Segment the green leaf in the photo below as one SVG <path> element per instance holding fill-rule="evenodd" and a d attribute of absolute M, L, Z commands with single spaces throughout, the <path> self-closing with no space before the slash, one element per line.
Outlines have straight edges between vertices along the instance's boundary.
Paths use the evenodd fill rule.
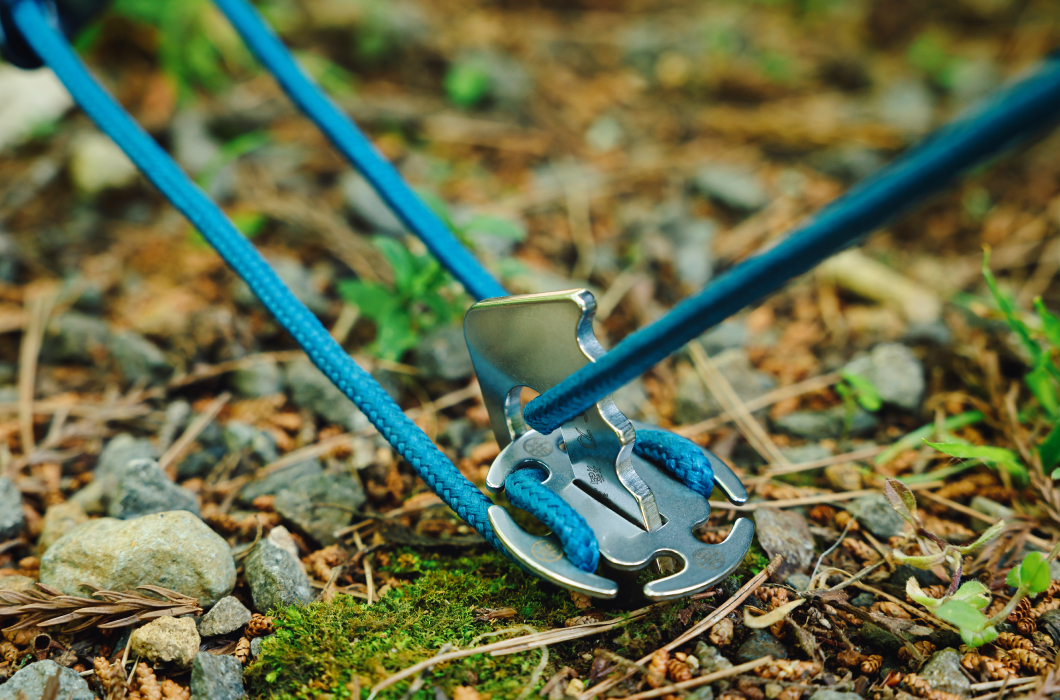
<path fill-rule="evenodd" d="M 988 626 L 988 619 L 969 601 L 952 598 L 945 601 L 935 609 L 936 616 L 945 621 L 957 627 L 966 643 L 972 646 L 972 640 Z"/>
<path fill-rule="evenodd" d="M 359 280 L 343 280 L 338 283 L 338 292 L 343 299 L 357 307 L 361 314 L 374 321 L 388 314 L 397 301 L 392 291 L 379 284 L 363 282 Z"/>
<path fill-rule="evenodd" d="M 405 292 L 411 284 L 416 271 L 415 259 L 411 253 L 400 241 L 384 236 L 378 236 L 373 239 L 373 242 L 390 264 L 393 271 L 396 289 L 400 292 Z"/>
<path fill-rule="evenodd" d="M 952 596 L 953 600 L 961 600 L 969 603 L 979 610 L 985 608 L 991 602 L 991 596 L 986 586 L 980 582 L 975 580 L 964 582 Z"/>
<path fill-rule="evenodd" d="M 841 374 L 844 380 L 849 383 L 854 392 L 855 397 L 863 409 L 869 412 L 877 412 L 881 407 L 882 403 L 877 389 L 873 383 L 864 377 L 850 372 L 843 371 Z"/>
<path fill-rule="evenodd" d="M 898 564 L 907 564 L 923 570 L 928 570 L 944 562 L 947 555 L 943 552 L 935 553 L 937 554 L 912 556 L 906 555 L 896 550 L 892 552 L 892 557 Z"/>
<path fill-rule="evenodd" d="M 499 238 L 521 242 L 526 239 L 526 231 L 524 227 L 508 219 L 487 215 L 477 215 L 462 228 L 468 232 L 482 232 Z"/>
<path fill-rule="evenodd" d="M 885 483 L 884 493 L 893 509 L 915 529 L 919 526 L 916 500 L 910 489 L 896 479 L 888 478 Z"/>
<path fill-rule="evenodd" d="M 968 545 L 956 547 L 957 551 L 963 556 L 969 555 L 981 548 L 1000 535 L 1006 524 L 1004 520 L 1000 520 L 991 526 L 980 535 L 975 541 Z"/>
<path fill-rule="evenodd" d="M 926 594 L 922 589 L 915 577 L 910 576 L 906 584 L 906 594 L 909 599 L 928 608 L 933 610 L 943 603 L 944 600 L 935 598 Z"/>
<path fill-rule="evenodd" d="M 1060 402 L 1050 368 L 1052 361 L 1046 353 L 1041 353 L 1034 369 L 1025 375 L 1025 382 L 1042 407 L 1050 417 L 1055 417 L 1060 409 Z"/>
<path fill-rule="evenodd" d="M 1049 565 L 1044 555 L 1039 552 L 1030 552 L 1025 557 L 1019 568 L 1020 585 L 1026 587 L 1032 594 L 1038 594 L 1046 591 L 1049 587 L 1051 580 Z"/>
<path fill-rule="evenodd" d="M 444 88 L 447 95 L 452 102 L 459 107 L 466 108 L 473 107 L 483 100 L 489 92 L 491 84 L 491 78 L 487 68 L 475 62 L 460 62 L 451 66 L 444 79 Z"/>
<path fill-rule="evenodd" d="M 1048 342 L 1053 348 L 1060 349 L 1060 318 L 1048 310 L 1045 306 L 1040 297 L 1035 299 L 1034 304 L 1042 323 L 1042 330 Z"/>
<path fill-rule="evenodd" d="M 1060 468 L 1055 468 L 1051 474 L 1051 478 L 1055 480 L 1056 479 L 1060 479 Z"/>
<path fill-rule="evenodd" d="M 1015 333 L 1036 364 L 1042 352 L 1041 347 L 1034 341 L 1026 324 L 1018 318 L 1015 306 L 1009 298 L 1001 293 L 996 280 L 989 267 L 990 253 L 988 249 L 984 254 L 982 268 L 984 277 L 993 297 L 1011 330 Z"/>
<path fill-rule="evenodd" d="M 928 445 L 951 456 L 961 459 L 979 459 L 1003 468 L 1022 483 L 1027 482 L 1027 470 L 1014 452 L 1005 448 L 990 446 L 980 446 L 954 442 L 944 443 L 937 443 L 927 442 Z"/>
<path fill-rule="evenodd" d="M 1015 566 L 1007 573 L 1005 581 L 1007 586 L 1017 587 L 1020 585 L 1021 573 L 1020 566 Z"/>
<path fill-rule="evenodd" d="M 919 446 L 923 440 L 934 435 L 938 432 L 943 433 L 938 437 L 942 438 L 944 434 L 979 422 L 984 419 L 984 414 L 979 411 L 968 411 L 945 419 L 939 432 L 936 423 L 932 422 L 921 427 L 901 438 L 877 456 L 873 461 L 875 465 L 883 465 L 888 463 L 904 450 L 913 449 Z"/>
<path fill-rule="evenodd" d="M 1060 460 L 1060 422 L 1058 422 L 1050 431 L 1040 445 L 1036 446 L 1042 465 L 1042 469 L 1049 469 L 1057 465 Z M 1058 478 L 1055 471 L 1053 478 Z"/>

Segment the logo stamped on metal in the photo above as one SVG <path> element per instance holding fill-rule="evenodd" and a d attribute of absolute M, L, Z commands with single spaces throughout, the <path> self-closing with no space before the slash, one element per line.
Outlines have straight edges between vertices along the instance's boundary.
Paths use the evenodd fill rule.
<path fill-rule="evenodd" d="M 725 563 L 725 558 L 723 554 L 715 549 L 706 548 L 702 548 L 693 553 L 693 559 L 697 565 L 704 569 L 710 570 L 724 567 Z"/>
<path fill-rule="evenodd" d="M 531 548 L 531 554 L 539 561 L 543 563 L 553 563 L 559 561 L 563 556 L 563 550 L 550 541 L 543 539 L 535 541 Z"/>
<path fill-rule="evenodd" d="M 545 457 L 553 452 L 553 446 L 549 441 L 543 438 L 534 438 L 526 441 L 524 445 L 524 451 L 529 455 L 535 457 Z"/>

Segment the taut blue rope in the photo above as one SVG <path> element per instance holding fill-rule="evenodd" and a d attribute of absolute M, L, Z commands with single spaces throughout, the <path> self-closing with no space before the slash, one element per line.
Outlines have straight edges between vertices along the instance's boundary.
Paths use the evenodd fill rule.
<path fill-rule="evenodd" d="M 999 92 L 972 111 L 955 120 L 808 219 L 775 246 L 740 263 L 698 293 L 683 300 L 660 320 L 629 335 L 611 350 L 528 403 L 524 414 L 526 422 L 543 434 L 550 433 L 725 318 L 773 292 L 789 281 L 939 190 L 962 171 L 1004 150 L 1019 140 L 1060 120 L 1060 59 L 1054 51 L 1031 75 Z"/>
<path fill-rule="evenodd" d="M 440 219 L 406 183 L 396 169 L 380 154 L 372 143 L 301 68 L 281 41 L 263 20 L 255 8 L 245 0 L 213 0 L 256 56 L 274 76 L 294 103 L 326 134 L 333 144 L 365 178 L 407 227 L 420 238 L 431 252 L 476 300 L 509 294 L 454 235 Z"/>

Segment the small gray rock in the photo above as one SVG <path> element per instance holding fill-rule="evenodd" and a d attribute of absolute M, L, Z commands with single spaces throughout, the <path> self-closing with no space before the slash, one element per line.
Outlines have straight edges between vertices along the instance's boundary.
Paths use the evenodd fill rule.
<path fill-rule="evenodd" d="M 851 599 L 850 604 L 856 607 L 866 608 L 872 605 L 876 600 L 876 596 L 868 592 L 863 592 Z"/>
<path fill-rule="evenodd" d="M 191 665 L 198 652 L 201 641 L 194 619 L 187 617 L 178 618 L 170 617 L 159 617 L 134 630 L 131 634 L 129 641 L 130 652 L 134 655 L 157 662 L 174 663 L 181 667 L 186 668 Z"/>
<path fill-rule="evenodd" d="M 786 647 L 767 630 L 761 630 L 753 630 L 746 640 L 741 644 L 736 653 L 735 658 L 736 663 L 746 663 L 769 655 L 775 659 L 788 659 Z"/>
<path fill-rule="evenodd" d="M 358 174 L 352 171 L 348 171 L 340 177 L 339 186 L 349 210 L 357 218 L 369 226 L 372 232 L 382 233 L 399 236 L 404 234 L 406 230 L 404 226 L 366 180 Z"/>
<path fill-rule="evenodd" d="M 241 663 L 233 656 L 212 654 L 208 652 L 200 652 L 195 656 L 192 666 L 190 683 L 192 693 L 195 698 L 214 700 L 237 700 L 246 696 L 243 685 L 243 671 Z"/>
<path fill-rule="evenodd" d="M 925 680 L 936 690 L 954 694 L 964 698 L 972 697 L 971 683 L 963 673 L 960 663 L 961 656 L 955 649 L 947 648 L 935 652 L 928 660 L 918 673 L 919 677 Z"/>
<path fill-rule="evenodd" d="M 226 451 L 222 448 L 216 447 L 203 447 L 205 448 L 189 453 L 178 465 L 176 471 L 177 479 L 181 481 L 196 477 L 204 477 L 212 470 L 225 455 Z"/>
<path fill-rule="evenodd" d="M 80 583 L 86 583 L 110 590 L 129 591 L 144 583 L 169 588 L 198 599 L 203 606 L 211 606 L 232 591 L 236 582 L 236 567 L 228 543 L 196 516 L 187 511 L 177 510 L 126 520 L 107 518 L 94 519 L 76 526 L 53 543 L 41 559 L 41 581 L 71 595 L 85 595 Z"/>
<path fill-rule="evenodd" d="M 296 297 L 317 315 L 323 315 L 328 313 L 330 305 L 328 298 L 321 291 L 325 281 L 303 265 L 301 261 L 293 257 L 270 255 L 266 259 L 281 279 Z M 232 287 L 232 295 L 237 304 L 246 307 L 257 307 L 261 303 L 242 280 L 237 280 Z"/>
<path fill-rule="evenodd" d="M 249 503 L 259 496 L 266 495 L 275 495 L 287 490 L 298 480 L 304 477 L 317 476 L 324 473 L 323 467 L 318 459 L 313 459 L 290 465 L 269 474 L 260 479 L 247 483 L 240 492 L 240 500 L 245 503 Z"/>
<path fill-rule="evenodd" d="M 847 408 L 841 405 L 822 411 L 797 411 L 780 416 L 772 420 L 773 426 L 780 432 L 809 440 L 819 440 L 841 436 L 847 417 Z M 863 436 L 874 432 L 878 423 L 876 417 L 857 406 L 851 415 L 849 431 L 851 436 Z"/>
<path fill-rule="evenodd" d="M 1060 610 L 1050 610 L 1041 614 L 1038 619 L 1038 628 L 1045 631 L 1053 640 L 1056 645 L 1060 646 Z M 2 586 L 3 579 L 0 579 L 0 590 Z"/>
<path fill-rule="evenodd" d="M 862 700 L 862 696 L 854 692 L 844 692 L 828 689 L 818 689 L 810 696 L 809 700 Z"/>
<path fill-rule="evenodd" d="M 415 350 L 416 365 L 423 376 L 429 379 L 438 379 L 448 381 L 457 381 L 471 376 L 474 369 L 461 326 L 450 326 L 435 331 L 421 339 Z"/>
<path fill-rule="evenodd" d="M 349 524 L 354 511 L 361 509 L 367 499 L 362 485 L 356 476 L 344 472 L 339 474 L 332 473 L 301 477 L 292 483 L 289 488 L 277 494 L 274 508 L 281 516 L 321 544 L 326 546 L 337 542 L 333 532 Z"/>
<path fill-rule="evenodd" d="M 871 648 L 885 650 L 892 652 L 896 651 L 904 645 L 903 641 L 893 633 L 871 622 L 865 622 L 860 629 L 860 635 L 864 646 Z"/>
<path fill-rule="evenodd" d="M 867 177 L 884 165 L 887 159 L 878 151 L 859 144 L 845 144 L 823 151 L 809 160 L 815 168 L 837 179 L 847 183 L 857 182 Z"/>
<path fill-rule="evenodd" d="M 56 504 L 48 507 L 43 518 L 42 529 L 37 544 L 39 553 L 43 554 L 53 542 L 75 526 L 88 520 L 88 516 L 77 502 L 68 501 L 63 503 Z"/>
<path fill-rule="evenodd" d="M 104 448 L 99 457 L 95 471 L 95 478 L 85 487 L 73 495 L 70 500 L 77 502 L 89 514 L 104 514 L 111 495 L 117 487 L 117 474 L 131 461 L 137 459 L 157 459 L 159 455 L 157 450 L 151 442 L 145 439 L 137 439 L 128 434 L 123 433 L 113 438 Z"/>
<path fill-rule="evenodd" d="M 714 268 L 713 242 L 717 229 L 717 224 L 712 220 L 687 216 L 681 216 L 664 224 L 660 229 L 672 241 L 674 249 L 673 260 L 674 269 L 679 279 L 691 288 L 698 289 L 706 284 L 712 277 Z"/>
<path fill-rule="evenodd" d="M 874 535 L 883 540 L 892 537 L 901 536 L 905 528 L 905 522 L 891 506 L 884 495 L 879 493 L 873 493 L 854 500 L 846 508 L 865 527 Z"/>
<path fill-rule="evenodd" d="M 278 456 L 275 440 L 266 432 L 248 424 L 236 421 L 230 421 L 223 428 L 224 441 L 227 452 L 234 453 L 247 452 L 258 457 L 262 462 L 267 463 L 274 461 Z"/>
<path fill-rule="evenodd" d="M 804 591 L 808 590 L 811 583 L 809 575 L 801 573 L 796 573 L 790 575 L 784 579 L 785 583 L 798 591 Z"/>
<path fill-rule="evenodd" d="M 676 393 L 674 401 L 674 421 L 678 424 L 690 424 L 721 411 L 721 407 L 716 400 L 706 389 L 696 370 L 688 362 L 679 362 L 676 371 Z M 772 377 L 754 368 L 750 363 L 744 349 L 734 348 L 725 351 L 712 358 L 719 371 L 724 374 L 741 400 L 747 402 L 764 394 L 775 388 L 776 382 Z"/>
<path fill-rule="evenodd" d="M 749 168 L 719 163 L 713 163 L 701 168 L 693 180 L 694 187 L 702 194 L 711 198 L 728 207 L 746 212 L 754 212 L 765 206 L 769 200 L 769 196 L 759 176 Z"/>
<path fill-rule="evenodd" d="M 302 605 L 312 601 L 313 595 L 308 577 L 297 557 L 279 544 L 274 536 L 279 528 L 274 528 L 269 537 L 259 541 L 246 558 L 244 569 L 247 582 L 250 587 L 255 608 L 263 612 L 292 605 Z"/>
<path fill-rule="evenodd" d="M 110 327 L 99 318 L 74 311 L 68 311 L 49 323 L 47 331 L 48 335 L 42 349 L 42 355 L 46 360 L 62 362 L 95 363 L 107 356 L 110 337 Z"/>
<path fill-rule="evenodd" d="M 727 669 L 733 667 L 731 661 L 722 654 L 718 648 L 703 641 L 698 641 L 693 652 L 700 662 L 703 673 L 709 673 Z"/>
<path fill-rule="evenodd" d="M 271 396 L 283 392 L 283 372 L 278 363 L 271 359 L 260 359 L 234 371 L 229 378 L 230 385 L 239 395 L 247 397 L 262 397 Z"/>
<path fill-rule="evenodd" d="M 255 637 L 251 639 L 250 646 L 250 654 L 252 658 L 257 658 L 261 653 L 261 649 L 263 642 L 267 639 L 272 639 L 275 635 L 268 635 L 263 637 Z"/>
<path fill-rule="evenodd" d="M 20 535 L 24 525 L 24 516 L 21 493 L 14 481 L 6 477 L 0 477 L 0 542 L 14 539 Z"/>
<path fill-rule="evenodd" d="M 108 505 L 108 516 L 126 520 L 146 515 L 168 511 L 185 510 L 197 515 L 201 514 L 198 500 L 194 493 L 174 483 L 154 460 L 141 459 L 130 461 L 118 476 L 116 489 Z"/>
<path fill-rule="evenodd" d="M 760 544 L 770 557 L 780 554 L 784 560 L 775 574 L 782 579 L 793 573 L 805 573 L 813 563 L 815 558 L 814 541 L 805 519 L 795 511 L 763 508 L 755 512 L 756 531 Z"/>
<path fill-rule="evenodd" d="M 856 359 L 846 365 L 843 371 L 862 376 L 874 385 L 882 401 L 911 411 L 918 408 L 925 390 L 924 371 L 922 363 L 908 347 L 899 343 L 885 343 L 875 346 L 869 354 Z"/>
<path fill-rule="evenodd" d="M 928 87 L 922 80 L 902 80 L 889 86 L 877 97 L 877 112 L 881 121 L 894 127 L 904 135 L 912 137 L 926 133 L 933 125 L 936 100 Z"/>
<path fill-rule="evenodd" d="M 7 681 L 0 686 L 0 700 L 18 700 L 23 697 L 35 699 L 43 697 L 45 686 L 50 678 L 59 675 L 59 691 L 57 697 L 63 700 L 93 700 L 95 696 L 84 679 L 76 671 L 63 667 L 51 660 L 45 660 L 32 663 L 18 671 Z"/>
<path fill-rule="evenodd" d="M 744 322 L 730 319 L 719 324 L 699 337 L 698 340 L 710 357 L 717 355 L 728 349 L 745 347 L 749 342 L 751 338 Z"/>
<path fill-rule="evenodd" d="M 311 362 L 307 357 L 289 363 L 286 367 L 286 379 L 292 402 L 299 407 L 310 410 L 331 423 L 337 424 L 350 430 L 356 430 L 368 425 L 367 417 L 332 383 Z"/>
<path fill-rule="evenodd" d="M 246 625 L 250 620 L 252 616 L 251 612 L 237 599 L 231 596 L 224 597 L 202 617 L 198 627 L 200 636 L 211 637 L 231 633 Z"/>
<path fill-rule="evenodd" d="M 149 380 L 166 378 L 172 371 L 172 367 L 156 345 L 142 336 L 132 331 L 124 331 L 112 337 L 110 348 L 112 357 L 126 381 L 132 382 L 145 378 Z"/>
<path fill-rule="evenodd" d="M 831 457 L 833 453 L 826 446 L 816 443 L 809 443 L 799 446 L 778 448 L 788 461 L 793 464 L 799 464 L 813 462 Z"/>

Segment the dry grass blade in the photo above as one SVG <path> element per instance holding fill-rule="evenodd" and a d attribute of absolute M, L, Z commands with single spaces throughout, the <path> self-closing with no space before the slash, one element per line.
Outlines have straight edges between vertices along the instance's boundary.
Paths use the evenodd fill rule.
<path fill-rule="evenodd" d="M 174 591 L 156 586 L 147 585 L 137 588 L 160 596 L 156 598 L 129 592 L 114 592 L 83 584 L 87 588 L 92 589 L 91 597 L 69 596 L 54 588 L 38 583 L 38 590 L 24 591 L 0 591 L 0 618 L 14 618 L 19 621 L 5 629 L 18 630 L 34 627 L 64 627 L 69 633 L 95 626 L 102 629 L 117 628 L 160 617 L 190 614 L 199 615 L 202 611 L 197 600 Z"/>

